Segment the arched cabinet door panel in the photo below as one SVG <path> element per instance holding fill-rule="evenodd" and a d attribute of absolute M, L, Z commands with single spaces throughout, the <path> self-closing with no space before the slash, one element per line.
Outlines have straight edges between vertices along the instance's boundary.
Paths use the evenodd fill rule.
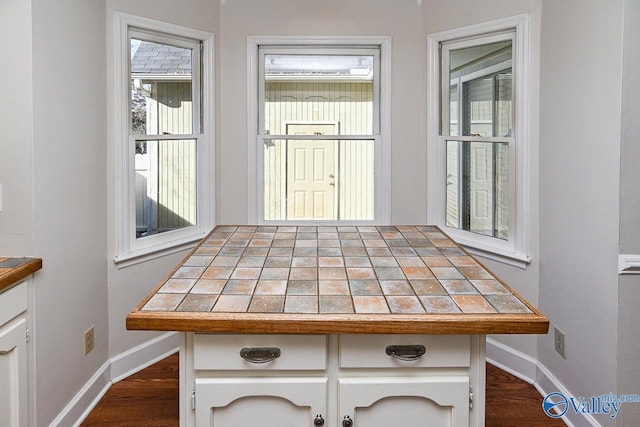
<path fill-rule="evenodd" d="M 324 420 L 326 416 L 327 378 L 202 378 L 195 381 L 196 426 L 230 427 L 245 426 L 278 427 L 297 427 L 314 426 L 314 421 L 319 414 Z"/>
<path fill-rule="evenodd" d="M 409 425 L 416 427 L 467 427 L 469 423 L 469 378 L 465 376 L 434 376 L 430 377 L 339 378 L 339 425 L 346 425 L 356 427 L 379 427 Z"/>

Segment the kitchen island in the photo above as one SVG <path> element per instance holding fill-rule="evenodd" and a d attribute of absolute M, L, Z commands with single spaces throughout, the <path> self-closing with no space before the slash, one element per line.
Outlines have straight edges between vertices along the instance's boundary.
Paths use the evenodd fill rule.
<path fill-rule="evenodd" d="M 180 358 L 181 426 L 225 425 L 301 426 L 312 425 L 377 427 L 393 425 L 430 426 L 484 426 L 485 333 L 547 333 L 549 320 L 449 238 L 436 226 L 218 226 L 127 316 L 127 329 L 182 332 Z"/>

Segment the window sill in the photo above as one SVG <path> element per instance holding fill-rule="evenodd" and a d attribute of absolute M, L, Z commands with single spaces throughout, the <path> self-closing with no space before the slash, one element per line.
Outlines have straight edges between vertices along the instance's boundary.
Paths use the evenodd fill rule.
<path fill-rule="evenodd" d="M 531 258 L 524 253 L 519 253 L 511 250 L 490 245 L 482 241 L 481 236 L 477 236 L 478 240 L 464 236 L 469 232 L 464 232 L 446 227 L 442 227 L 443 231 L 449 235 L 454 241 L 464 247 L 464 249 L 473 255 L 501 263 L 513 267 L 520 269 L 525 270 L 531 262 Z"/>
<path fill-rule="evenodd" d="M 173 243 L 169 246 L 157 247 L 131 252 L 114 257 L 113 261 L 116 265 L 118 269 L 122 269 L 149 261 L 155 259 L 183 251 L 192 249 L 206 234 L 197 236 L 193 236 L 183 242 Z"/>
<path fill-rule="evenodd" d="M 531 258 L 525 255 L 518 255 L 510 253 L 501 253 L 500 251 L 477 248 L 466 244 L 460 243 L 467 251 L 473 255 L 494 261 L 524 270 L 525 270 L 531 262 Z"/>

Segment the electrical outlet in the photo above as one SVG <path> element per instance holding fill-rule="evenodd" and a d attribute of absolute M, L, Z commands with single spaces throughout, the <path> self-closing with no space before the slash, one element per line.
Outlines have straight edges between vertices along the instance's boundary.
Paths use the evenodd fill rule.
<path fill-rule="evenodd" d="M 88 330 L 84 332 L 84 355 L 86 355 L 94 349 L 94 326 L 91 326 Z"/>
<path fill-rule="evenodd" d="M 554 335 L 555 349 L 562 357 L 566 359 L 566 350 L 565 333 L 556 327 L 554 327 Z"/>

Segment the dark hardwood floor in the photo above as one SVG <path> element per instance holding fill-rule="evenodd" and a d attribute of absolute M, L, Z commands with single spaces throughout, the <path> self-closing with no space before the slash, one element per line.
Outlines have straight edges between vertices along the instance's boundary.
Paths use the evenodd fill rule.
<path fill-rule="evenodd" d="M 177 427 L 179 423 L 178 396 L 178 355 L 175 354 L 113 385 L 82 425 L 86 427 Z M 514 427 L 565 426 L 561 421 L 548 418 L 541 409 L 542 398 L 533 386 L 487 363 L 486 414 L 486 427 Z"/>

